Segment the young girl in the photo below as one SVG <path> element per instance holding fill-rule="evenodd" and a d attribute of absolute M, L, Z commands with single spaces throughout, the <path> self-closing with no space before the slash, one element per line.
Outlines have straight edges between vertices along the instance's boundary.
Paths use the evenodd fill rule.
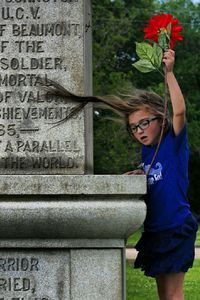
<path fill-rule="evenodd" d="M 134 268 L 141 268 L 147 276 L 155 277 L 159 296 L 163 300 L 180 300 L 184 299 L 183 290 L 183 282 L 185 273 L 192 266 L 194 258 L 194 244 L 198 226 L 196 221 L 190 211 L 190 207 L 187 199 L 188 177 L 188 151 L 186 121 L 185 115 L 186 111 L 185 103 L 182 93 L 173 73 L 174 59 L 174 50 L 167 50 L 164 54 L 163 60 L 166 70 L 166 78 L 169 90 L 173 110 L 172 123 L 171 125 L 167 119 L 164 125 L 164 135 L 158 153 L 150 170 L 149 169 L 153 157 L 160 137 L 163 120 L 164 108 L 162 100 L 156 95 L 148 93 L 139 96 L 133 105 L 133 112 L 129 114 L 127 120 L 129 128 L 134 138 L 142 144 L 142 154 L 143 170 L 128 172 L 127 174 L 148 173 L 148 192 L 146 197 L 147 215 L 144 224 L 144 232 L 136 247 L 139 252 L 134 264 Z"/>
<path fill-rule="evenodd" d="M 186 120 L 185 116 L 186 110 L 184 99 L 182 93 L 173 73 L 174 59 L 174 50 L 167 50 L 164 54 L 163 62 L 166 70 L 166 80 L 168 85 L 172 106 L 173 113 L 172 124 L 170 124 L 168 116 L 164 119 L 165 111 L 163 100 L 157 95 L 146 91 L 138 96 L 132 96 L 125 100 L 115 97 L 110 98 L 94 97 L 82 97 L 73 95 L 62 87 L 51 81 L 52 87 L 48 89 L 48 94 L 52 94 L 76 101 L 80 102 L 65 120 L 69 118 L 80 110 L 89 102 L 102 102 L 121 114 L 124 118 L 127 126 L 133 137 L 142 144 L 142 155 L 143 169 L 128 172 L 125 174 L 147 174 L 148 190 L 146 197 L 147 213 L 144 225 L 144 232 L 136 247 L 139 252 L 134 264 L 135 268 L 141 268 L 147 276 L 155 277 L 159 296 L 161 300 L 184 300 L 183 287 L 184 274 L 192 266 L 194 258 L 194 244 L 198 225 L 190 211 L 190 207 L 187 199 L 188 177 L 188 150 Z M 151 164 L 153 158 L 163 129 L 164 133 L 157 155 L 152 165 Z"/>

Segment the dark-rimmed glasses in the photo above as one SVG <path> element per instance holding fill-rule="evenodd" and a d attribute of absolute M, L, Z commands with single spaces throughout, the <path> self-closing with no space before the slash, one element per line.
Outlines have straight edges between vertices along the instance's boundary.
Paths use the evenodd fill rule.
<path fill-rule="evenodd" d="M 140 121 L 136 124 L 131 124 L 129 125 L 129 129 L 132 133 L 136 133 L 138 130 L 139 127 L 142 130 L 144 130 L 148 128 L 153 121 L 159 119 L 159 117 L 153 117 L 151 118 L 144 119 Z"/>

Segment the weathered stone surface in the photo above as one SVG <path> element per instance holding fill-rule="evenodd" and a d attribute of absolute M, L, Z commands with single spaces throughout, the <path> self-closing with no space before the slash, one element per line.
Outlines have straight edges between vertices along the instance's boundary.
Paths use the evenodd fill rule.
<path fill-rule="evenodd" d="M 0 182 L 0 195 L 47 195 L 54 195 L 58 194 L 60 195 L 64 194 L 73 195 L 96 195 L 119 195 L 137 195 L 137 199 L 141 195 L 146 194 L 146 176 L 142 175 L 83 175 L 85 176 L 73 175 L 67 176 L 57 175 L 53 176 L 37 175 L 20 176 L 14 175 L 10 176 L 6 175 L 2 175 Z"/>
<path fill-rule="evenodd" d="M 53 128 L 55 123 L 66 117 L 70 112 L 74 104 L 65 103 L 60 99 L 45 99 L 39 83 L 41 77 L 45 79 L 53 79 L 71 91 L 77 94 L 91 93 L 91 34 L 89 2 L 84 0 L 56 1 L 52 0 L 46 1 L 2 1 L 0 3 L 0 51 L 1 55 L 0 60 L 0 174 L 85 174 L 87 165 L 91 165 L 88 155 L 92 153 L 91 132 L 91 125 L 87 122 L 91 114 L 86 108 L 87 113 L 81 112 L 70 120 Z M 85 43 L 87 43 L 87 51 L 85 51 Z M 87 144 L 85 138 L 87 131 Z"/>
<path fill-rule="evenodd" d="M 71 239 L 37 239 L 2 239 L 1 237 L 0 242 L 0 248 L 29 248 L 36 249 L 34 248 L 45 249 L 52 249 L 50 248 L 59 249 L 66 248 L 70 249 L 85 248 L 94 248 L 92 249 L 99 248 L 124 248 L 125 246 L 125 240 L 123 239 L 89 239 L 82 239 L 84 238 L 78 239 L 73 238 Z"/>
<path fill-rule="evenodd" d="M 110 238 L 115 239 L 127 237 L 139 227 L 145 218 L 146 208 L 144 202 L 138 199 L 146 190 L 146 181 L 145 176 L 124 176 L 120 175 L 116 176 L 87 175 L 81 176 L 77 175 L 71 176 L 12 176 L 5 175 L 1 177 L 0 186 L 1 195 L 0 210 L 0 238 L 9 238 L 62 238 L 101 239 Z M 7 200 L 9 194 L 9 203 Z"/>
<path fill-rule="evenodd" d="M 70 260 L 69 251 L 65 250 L 54 250 L 44 251 L 36 250 L 32 251 L 26 250 L 0 250 L 0 300 L 66 300 L 70 299 Z"/>
<path fill-rule="evenodd" d="M 71 91 L 78 94 L 91 94 L 91 27 L 90 0 L 1 0 L 0 8 L 0 155 L 0 300 L 125 300 L 125 257 L 124 253 L 125 239 L 141 225 L 145 217 L 146 207 L 140 197 L 146 193 L 146 176 L 103 176 L 81 175 L 92 172 L 92 150 L 91 135 L 92 117 L 90 105 L 82 112 L 58 127 L 52 127 L 70 113 L 73 103 L 65 103 L 58 99 L 43 99 L 38 81 L 40 77 L 54 79 Z"/>
<path fill-rule="evenodd" d="M 0 204 L 0 238 L 42 238 L 46 239 L 53 238 L 63 238 L 100 239 L 111 238 L 115 239 L 119 238 L 123 239 L 127 237 L 139 227 L 144 219 L 146 211 L 144 203 L 140 200 L 136 200 L 130 197 L 125 199 L 121 199 L 116 196 L 112 198 L 97 197 L 96 199 L 88 196 L 80 200 L 78 197 L 55 197 L 51 199 L 37 196 L 37 198 L 29 198 L 29 201 L 23 201 L 23 197 L 18 197 L 18 201 L 14 202 L 11 196 L 9 202 L 2 198 Z"/>
<path fill-rule="evenodd" d="M 123 292 L 121 283 L 122 273 L 123 268 L 121 259 L 122 255 L 121 250 L 119 249 L 93 250 L 95 249 L 81 250 L 72 250 L 71 253 L 72 286 L 72 290 L 71 299 L 74 300 L 84 299 L 85 300 L 119 300 L 123 299 Z M 88 275 L 89 272 L 90 278 Z"/>
<path fill-rule="evenodd" d="M 82 299 L 87 300 L 119 300 L 123 299 L 122 295 L 123 291 L 121 283 L 121 279 L 123 271 L 123 264 L 121 260 L 122 253 L 120 249 L 84 249 L 60 250 L 50 250 L 46 251 L 36 250 L 16 250 L 0 251 L 0 300 L 7 300 L 78 300 Z"/>

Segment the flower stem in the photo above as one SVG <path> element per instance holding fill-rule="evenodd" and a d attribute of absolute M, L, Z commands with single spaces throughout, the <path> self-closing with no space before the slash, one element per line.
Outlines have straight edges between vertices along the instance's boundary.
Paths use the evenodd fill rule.
<path fill-rule="evenodd" d="M 161 72 L 158 68 L 155 69 L 161 74 L 163 78 L 165 78 L 165 74 Z"/>
<path fill-rule="evenodd" d="M 164 80 L 165 88 L 164 105 L 164 114 L 162 124 L 161 131 L 158 143 L 154 154 L 149 167 L 147 171 L 146 176 L 148 176 L 152 167 L 156 157 L 159 150 L 162 139 L 164 135 L 164 132 L 166 124 L 167 115 L 168 101 L 168 87 L 166 77 L 166 67 L 164 67 Z M 161 71 L 160 73 L 162 74 Z"/>

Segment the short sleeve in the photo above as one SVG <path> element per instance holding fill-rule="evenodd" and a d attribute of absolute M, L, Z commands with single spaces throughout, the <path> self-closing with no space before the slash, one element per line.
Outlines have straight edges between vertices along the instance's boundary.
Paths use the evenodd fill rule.
<path fill-rule="evenodd" d="M 175 152 L 179 152 L 180 150 L 181 149 L 187 147 L 188 149 L 188 141 L 187 130 L 187 126 L 185 123 L 185 125 L 179 134 L 177 135 L 174 134 L 173 127 L 172 129 L 172 133 L 171 133 L 173 137 L 174 144 L 174 148 Z"/>

